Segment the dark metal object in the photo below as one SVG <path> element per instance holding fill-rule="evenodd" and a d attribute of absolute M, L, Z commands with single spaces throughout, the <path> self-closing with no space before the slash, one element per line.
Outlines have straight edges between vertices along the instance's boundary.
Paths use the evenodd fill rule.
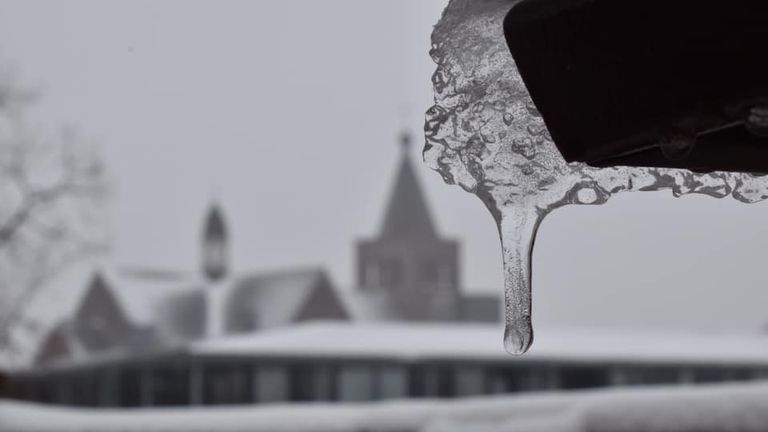
<path fill-rule="evenodd" d="M 698 171 L 713 170 L 768 173 L 768 0 L 522 0 L 511 9 L 504 22 L 505 36 L 520 73 L 558 148 L 567 161 L 581 161 L 598 167 L 622 165 L 683 168 Z"/>

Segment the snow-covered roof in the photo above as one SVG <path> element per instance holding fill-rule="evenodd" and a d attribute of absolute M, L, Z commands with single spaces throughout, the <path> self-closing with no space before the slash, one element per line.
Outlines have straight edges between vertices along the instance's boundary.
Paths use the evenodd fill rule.
<path fill-rule="evenodd" d="M 307 301 L 312 291 L 325 276 L 324 272 L 320 267 L 294 270 L 253 274 L 240 277 L 235 280 L 228 289 L 231 290 L 224 310 L 228 312 L 228 318 L 232 319 L 238 315 L 238 311 L 244 311 L 253 315 L 258 323 L 258 328 L 269 328 L 288 324 L 295 318 L 301 308 Z"/>
<path fill-rule="evenodd" d="M 164 301 L 169 298 L 187 292 L 201 290 L 203 285 L 201 280 L 190 277 L 160 277 L 155 275 L 139 274 L 132 272 L 124 272 L 106 267 L 98 270 L 106 279 L 111 292 L 118 298 L 118 303 L 133 324 L 141 326 L 152 326 L 156 324 Z"/>
<path fill-rule="evenodd" d="M 71 317 L 72 313 L 82 301 L 84 293 L 93 277 L 96 266 L 92 260 L 82 260 L 65 268 L 45 283 L 40 292 L 45 294 L 36 296 L 28 311 L 29 316 L 33 316 L 42 328 L 51 328 L 58 325 L 61 321 Z"/>
<path fill-rule="evenodd" d="M 367 431 L 390 432 L 415 431 L 426 432 L 567 432 L 597 431 L 624 432 L 676 431 L 723 431 L 762 432 L 768 429 L 768 386 L 764 383 L 732 385 L 655 387 L 574 392 L 546 393 L 444 400 L 409 400 L 353 404 L 302 404 L 229 407 L 162 408 L 125 410 L 69 408 L 36 405 L 18 402 L 0 401 L 0 429 L 19 432 L 79 432 L 95 430 L 102 432 L 151 432 L 238 431 L 261 432 L 350 432 Z"/>
<path fill-rule="evenodd" d="M 401 319 L 391 295 L 389 293 L 379 290 L 370 290 L 356 289 L 339 292 L 341 300 L 353 320 L 358 321 L 391 321 Z"/>
<path fill-rule="evenodd" d="M 432 323 L 355 323 L 313 322 L 269 331 L 197 342 L 190 345 L 188 349 L 192 354 L 211 355 L 282 356 L 295 357 L 345 357 L 405 360 L 426 358 L 479 360 L 513 362 L 550 361 L 713 364 L 737 364 L 768 365 L 768 336 L 696 334 L 664 332 L 635 332 L 600 330 L 568 330 L 543 329 L 538 331 L 532 351 L 521 357 L 513 357 L 505 353 L 502 344 L 502 329 L 497 325 Z"/>

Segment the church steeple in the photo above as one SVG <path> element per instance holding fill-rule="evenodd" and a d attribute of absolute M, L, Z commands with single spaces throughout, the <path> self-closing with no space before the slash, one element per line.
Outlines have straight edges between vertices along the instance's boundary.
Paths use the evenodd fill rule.
<path fill-rule="evenodd" d="M 412 236 L 433 238 L 437 235 L 422 191 L 410 159 L 409 153 L 411 146 L 411 137 L 406 133 L 402 133 L 400 140 L 402 155 L 394 187 L 391 193 L 381 232 L 381 237 L 407 237 Z"/>
<path fill-rule="evenodd" d="M 209 209 L 205 219 L 202 236 L 202 268 L 203 272 L 209 280 L 215 281 L 224 277 L 228 270 L 228 235 L 223 215 L 221 210 L 217 204 L 212 204 Z"/>
<path fill-rule="evenodd" d="M 405 320 L 457 320 L 460 298 L 459 287 L 458 242 L 439 237 L 432 220 L 426 201 L 410 158 L 410 136 L 403 134 L 400 141 L 402 153 L 393 190 L 389 200 L 380 234 L 374 239 L 359 241 L 357 251 L 357 279 L 360 290 L 378 297 L 383 296 L 392 313 Z"/>

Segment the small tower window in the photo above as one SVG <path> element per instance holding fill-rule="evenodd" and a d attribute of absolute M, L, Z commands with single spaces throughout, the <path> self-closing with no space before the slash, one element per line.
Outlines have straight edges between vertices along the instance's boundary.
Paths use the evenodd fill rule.
<path fill-rule="evenodd" d="M 430 260 L 422 263 L 422 278 L 423 282 L 429 285 L 441 287 L 450 286 L 454 285 L 454 275 L 453 268 L 450 264 L 440 260 Z"/>
<path fill-rule="evenodd" d="M 399 286 L 401 282 L 401 274 L 400 263 L 394 259 L 372 259 L 365 264 L 364 273 L 364 278 L 365 286 L 369 288 L 392 287 Z"/>
<path fill-rule="evenodd" d="M 371 261 L 371 262 L 366 263 L 364 270 L 364 286 L 368 288 L 373 288 L 381 286 L 381 278 L 379 270 L 379 265 L 375 262 Z"/>

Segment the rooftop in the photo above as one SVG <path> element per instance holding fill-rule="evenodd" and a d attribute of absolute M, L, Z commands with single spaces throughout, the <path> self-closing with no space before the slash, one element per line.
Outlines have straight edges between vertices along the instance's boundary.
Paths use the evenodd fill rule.
<path fill-rule="evenodd" d="M 768 337 L 759 335 L 704 334 L 671 332 L 637 332 L 577 329 L 543 329 L 538 332 L 533 348 L 523 357 L 511 357 L 503 349 L 501 328 L 495 325 L 475 324 L 397 323 L 349 323 L 313 322 L 264 332 L 197 342 L 188 346 L 188 352 L 201 355 L 285 356 L 290 357 L 345 357 L 401 360 L 424 359 L 458 359 L 515 362 L 548 361 L 714 364 L 768 365 Z"/>

